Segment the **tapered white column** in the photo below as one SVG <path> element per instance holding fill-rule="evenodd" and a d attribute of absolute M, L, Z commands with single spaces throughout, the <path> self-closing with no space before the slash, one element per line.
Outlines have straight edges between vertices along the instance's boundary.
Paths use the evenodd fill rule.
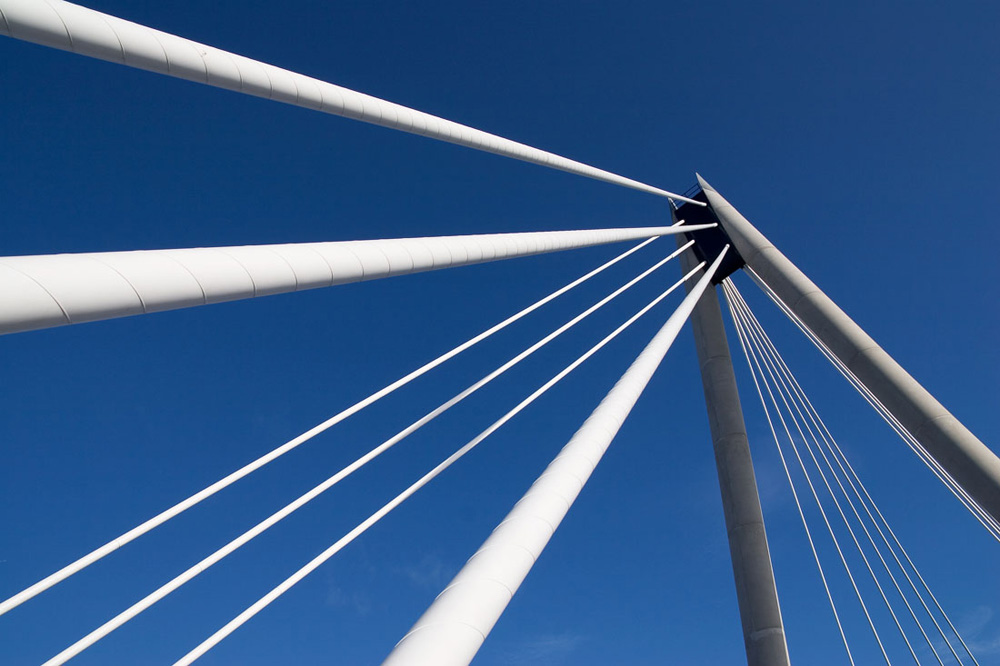
<path fill-rule="evenodd" d="M 453 666 L 469 664 L 575 500 L 691 313 L 721 261 L 721 254 L 680 305 L 572 438 L 480 548 L 397 645 L 384 662 L 385 666 Z"/>
<path fill-rule="evenodd" d="M 745 262 L 767 285 L 882 403 L 956 481 L 970 495 L 993 517 L 1000 520 L 1000 458 L 961 423 L 906 371 L 724 198 L 699 175 L 699 182 L 720 222 Z"/>
<path fill-rule="evenodd" d="M 383 126 L 533 163 L 670 198 L 703 205 L 679 195 L 542 150 L 310 77 L 60 0 L 0 0 L 0 33 L 19 39 L 175 77 Z"/>
<path fill-rule="evenodd" d="M 748 438 L 717 292 L 715 286 L 707 288 L 690 316 L 701 375 L 718 477 L 748 666 L 788 666 L 789 659 L 776 587 Z M 689 253 L 682 256 L 682 268 L 685 272 L 695 267 L 696 259 Z"/>
<path fill-rule="evenodd" d="M 356 241 L 120 252 L 0 257 L 0 333 L 9 333 L 262 296 L 491 261 L 679 233 L 675 227 L 636 228 L 476 235 Z"/>

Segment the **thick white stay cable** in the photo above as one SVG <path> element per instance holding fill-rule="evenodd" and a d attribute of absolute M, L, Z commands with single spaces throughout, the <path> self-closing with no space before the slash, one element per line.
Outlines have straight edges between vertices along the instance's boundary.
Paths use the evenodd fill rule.
<path fill-rule="evenodd" d="M 854 374 L 805 324 L 756 274 L 753 270 L 747 267 L 748 272 L 757 284 L 779 308 L 817 348 L 848 382 L 885 421 L 890 427 L 973 516 L 996 540 L 1000 541 L 1000 523 L 981 507 L 975 499 L 971 497 L 935 459 L 927 453 L 923 446 L 882 403 Z"/>
<path fill-rule="evenodd" d="M 833 501 L 849 534 L 914 661 L 919 665 L 920 661 L 877 575 L 835 493 L 821 464 L 815 455 L 817 450 L 834 480 L 903 602 L 938 661 L 944 665 L 892 572 L 890 567 L 822 446 L 820 440 L 818 424 L 815 430 L 810 426 L 807 407 L 801 404 L 792 385 L 794 377 L 781 358 L 775 346 L 735 287 L 730 283 L 725 285 L 728 298 L 732 298 L 741 312 L 758 349 L 762 354 L 777 389 L 787 410 L 794 420 L 804 445 Z M 802 429 L 802 425 L 808 434 L 808 439 Z"/>
<path fill-rule="evenodd" d="M 841 562 L 881 652 L 886 663 L 891 666 L 891 661 L 849 564 L 823 505 L 806 465 L 771 387 L 771 382 L 784 403 L 788 418 L 799 433 L 805 445 L 808 441 L 803 433 L 800 425 L 780 390 L 776 379 L 766 360 L 762 360 L 763 367 L 762 371 L 772 378 L 770 383 L 765 375 L 762 378 L 776 412 L 807 483 L 821 517 L 832 540 Z M 754 352 L 755 359 L 764 359 L 764 352 L 750 332 L 750 327 L 741 311 L 735 310 L 736 314 L 741 318 L 750 347 Z M 827 488 L 837 508 L 846 523 L 846 518 L 831 488 L 827 483 Z M 813 459 L 824 481 L 825 477 L 817 461 Z M 864 559 L 870 573 L 874 574 L 865 557 Z M 855 538 L 856 546 L 860 547 Z M 853 531 L 849 529 L 853 538 Z"/>
<path fill-rule="evenodd" d="M 169 508 L 6 600 L 0 603 L 0 616 L 94 563 L 121 547 L 180 514 L 204 500 L 311 439 L 482 341 L 507 327 L 553 300 L 592 278 L 654 241 L 657 238 L 650 238 L 569 283 L 518 312 L 340 412 L 332 417 Z"/>
<path fill-rule="evenodd" d="M 855 662 L 831 591 L 821 562 L 787 461 L 760 385 L 764 380 L 763 374 L 745 336 L 741 320 L 734 309 L 732 301 L 728 297 L 726 301 L 743 352 L 774 441 L 802 524 L 830 606 L 850 664 L 854 666 Z"/>
<path fill-rule="evenodd" d="M 205 571 L 317 497 L 428 423 L 480 389 L 525 359 L 620 295 L 690 247 L 695 241 L 691 241 L 634 278 L 465 389 L 287 505 L 172 579 L 151 593 L 68 647 L 46 662 L 44 666 L 56 666 L 64 663 L 103 638 Z M 691 271 L 682 281 L 689 279 L 696 271 Z"/>
<path fill-rule="evenodd" d="M 840 480 L 841 475 L 847 482 L 905 579 L 957 662 L 962 665 L 962 660 L 926 602 L 872 512 L 857 486 L 862 488 L 875 510 L 886 521 L 856 474 L 829 428 L 821 417 L 795 376 L 736 286 L 730 282 L 729 288 L 768 348 L 781 373 L 789 382 L 793 393 L 808 415 L 810 420 L 826 446 L 840 471 L 839 476 L 817 440 L 813 438 L 842 491 L 847 497 L 847 492 Z M 942 659 L 900 586 L 851 499 L 848 496 L 848 501 L 859 523 L 864 530 L 910 614 L 938 662 L 943 666 Z"/>
<path fill-rule="evenodd" d="M 978 666 L 978 662 L 966 643 L 940 604 L 879 508 L 829 429 L 808 397 L 772 343 L 772 349 L 787 372 L 812 418 L 848 483 L 854 492 L 917 598 L 957 662 L 962 665 L 962 660 L 902 562 L 897 554 L 897 549 L 914 573 L 957 639 L 973 662 Z M 820 350 L 829 359 L 840 360 L 830 354 L 811 336 L 810 332 L 790 315 L 790 318 L 800 329 Z M 743 304 L 745 309 L 753 320 L 758 330 L 763 328 L 734 284 L 730 283 L 733 293 Z M 895 549 L 883 531 L 883 525 L 895 544 Z M 776 304 L 788 315 L 789 313 L 777 299 Z M 940 661 L 936 648 L 930 647 Z M 852 378 L 842 372 L 851 384 Z M 872 511 L 879 517 L 877 521 Z"/>
<path fill-rule="evenodd" d="M 60 0 L 0 0 L 0 33 L 19 39 L 133 67 L 407 132 L 564 171 L 701 206 L 705 204 L 671 192 L 542 150 L 349 89 Z"/>
<path fill-rule="evenodd" d="M 595 345 L 470 441 L 336 542 L 305 565 L 176 662 L 173 666 L 185 666 L 192 663 L 300 581 L 413 494 L 474 448 L 503 425 L 630 326 L 638 319 L 685 282 L 687 276 L 675 283 Z M 703 261 L 697 268 L 705 267 Z"/>

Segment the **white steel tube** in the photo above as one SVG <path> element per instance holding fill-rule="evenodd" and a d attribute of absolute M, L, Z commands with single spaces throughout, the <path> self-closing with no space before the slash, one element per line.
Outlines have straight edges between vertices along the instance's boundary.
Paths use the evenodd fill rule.
<path fill-rule="evenodd" d="M 659 331 L 567 444 L 490 536 L 383 662 L 384 666 L 453 666 L 469 664 L 582 489 L 710 282 L 724 255 L 724 250 Z"/>
<path fill-rule="evenodd" d="M 703 203 L 588 165 L 463 125 L 310 77 L 183 38 L 61 0 L 0 0 L 0 33 L 22 40 L 154 72 L 420 135 L 584 176 L 665 197 L 699 205 Z"/>
<path fill-rule="evenodd" d="M 437 269 L 678 233 L 696 228 L 647 227 L 592 230 L 470 235 L 397 239 L 181 249 L 0 257 L 0 334 L 31 330 L 323 287 Z"/>

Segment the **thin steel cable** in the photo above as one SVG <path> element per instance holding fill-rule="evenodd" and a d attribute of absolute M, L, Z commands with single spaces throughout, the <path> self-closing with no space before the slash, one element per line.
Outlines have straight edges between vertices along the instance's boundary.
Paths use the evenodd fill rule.
<path fill-rule="evenodd" d="M 255 538 L 323 493 L 449 409 L 474 393 L 558 337 L 679 255 L 695 242 L 690 241 L 653 265 L 494 370 L 330 477 L 310 490 L 201 560 L 83 637 L 46 662 L 46 666 L 54 666 L 64 663 L 99 641 Z M 697 269 L 684 276 L 678 285 L 690 278 Z"/>
<path fill-rule="evenodd" d="M 798 381 L 742 295 L 734 284 L 730 284 L 731 289 L 751 319 L 755 327 L 764 337 L 768 346 L 785 374 L 792 384 L 801 402 L 845 479 L 873 525 L 928 616 L 958 663 L 962 665 L 962 661 L 935 617 L 886 536 L 851 476 L 853 474 L 860 486 L 864 488 L 835 438 Z M 856 516 L 872 543 L 895 586 L 938 662 L 943 665 L 942 660 L 931 640 L 881 554 L 865 524 L 852 502 L 848 499 Z M 865 494 L 884 522 L 886 521 L 865 488 Z M 832 470 L 843 493 L 847 494 L 835 471 Z M 852 472 L 847 473 L 844 462 Z"/>
<path fill-rule="evenodd" d="M 883 404 L 825 344 L 808 327 L 770 288 L 753 270 L 747 267 L 748 273 L 758 285 L 784 313 L 803 333 L 887 423 L 917 456 L 974 517 L 996 540 L 1000 541 L 1000 523 L 981 507 L 923 447 L 920 443 Z"/>
<path fill-rule="evenodd" d="M 794 312 L 748 267 L 749 273 L 757 284 L 782 311 L 803 333 L 887 423 L 913 452 L 977 519 L 995 537 L 1000 538 L 1000 523 L 984 510 L 979 505 L 923 447 L 913 436 L 883 404 L 826 345 L 822 342 Z"/>
<path fill-rule="evenodd" d="M 785 431 L 792 449 L 799 463 L 822 518 L 826 526 L 859 602 L 885 661 L 891 666 L 891 661 L 889 657 L 853 574 L 820 499 L 795 440 L 775 399 L 769 383 L 765 380 L 765 385 L 774 404 L 779 419 Z M 787 402 L 781 395 L 790 419 L 800 434 L 805 444 L 807 441 Z M 829 485 L 826 485 L 842 517 L 846 519 Z M 763 357 L 763 351 L 757 347 L 756 341 L 750 336 L 750 345 Z M 764 366 L 778 390 L 778 383 L 770 369 L 765 362 Z M 814 462 L 820 470 L 820 474 L 825 483 L 825 477 L 814 457 Z"/>
<path fill-rule="evenodd" d="M 725 287 L 750 324 L 760 346 L 769 359 L 769 364 L 776 370 L 781 386 L 779 390 L 789 397 L 795 410 L 829 471 L 885 571 L 939 664 L 944 665 L 931 640 L 908 600 L 865 522 L 820 442 L 825 436 L 798 392 L 801 387 L 768 335 L 734 284 L 730 284 Z M 803 437 L 806 446 L 823 479 L 860 554 L 915 662 L 919 664 L 919 659 L 896 613 L 851 526 L 847 517 L 843 512 L 808 440 Z"/>
<path fill-rule="evenodd" d="M 923 446 L 884 405 L 854 374 L 808 327 L 756 274 L 753 270 L 747 267 L 750 275 L 771 299 L 808 338 L 887 423 L 917 456 L 996 539 L 1000 540 L 1000 522 L 983 509 L 926 450 Z"/>
<path fill-rule="evenodd" d="M 849 581 L 883 657 L 887 664 L 891 665 L 891 661 L 850 566 L 822 503 L 807 467 L 779 405 L 774 393 L 777 392 L 785 406 L 788 418 L 799 433 L 804 444 L 808 445 L 808 441 L 779 387 L 778 382 L 767 363 L 762 348 L 749 332 L 749 323 L 745 321 L 745 317 L 737 308 L 736 312 L 743 322 L 745 332 L 759 370 L 770 376 L 770 382 L 764 377 L 764 385 L 768 392 L 789 443 L 801 469 L 827 531 L 830 536 Z M 834 501 L 842 518 L 846 520 L 834 496 Z M 833 496 L 832 489 L 826 484 L 828 492 Z M 818 461 L 813 457 L 814 464 L 819 468 Z M 871 568 L 866 561 L 869 572 L 872 573 Z M 774 392 L 770 387 L 774 383 Z M 859 546 L 855 538 L 855 546 Z"/>
<path fill-rule="evenodd" d="M 886 544 L 920 602 L 958 663 L 962 665 L 962 661 L 918 589 L 912 580 L 896 553 L 896 548 L 906 561 L 941 615 L 972 661 L 978 666 L 978 662 L 963 638 L 939 602 L 878 506 L 841 448 L 811 403 L 809 402 L 810 408 L 829 437 L 829 442 L 832 446 L 834 455 L 842 469 L 845 464 L 849 474 L 845 472 L 845 476 L 856 494 L 859 487 L 867 502 L 858 495 L 870 518 L 872 509 L 878 517 L 878 522 L 872 517 L 873 523 Z M 820 341 L 815 339 L 802 322 L 796 321 L 797 317 L 792 313 L 785 309 L 784 304 L 777 300 L 772 295 L 768 294 L 797 327 L 804 333 L 831 362 L 840 361 L 826 350 Z M 895 545 L 895 550 L 886 538 L 880 526 L 879 521 L 885 528 Z M 837 368 L 850 382 L 851 378 L 846 375 L 842 369 Z M 808 403 L 808 398 L 803 391 L 803 396 Z M 871 510 L 867 507 L 871 504 Z"/>
<path fill-rule="evenodd" d="M 819 434 L 830 454 L 837 462 L 840 472 L 848 483 L 900 569 L 950 649 L 950 643 L 921 597 L 919 592 L 876 521 L 831 445 L 835 440 L 795 376 L 736 286 L 730 282 L 729 287 L 734 298 L 738 301 L 770 353 L 772 359 L 787 382 L 786 388 L 793 397 L 793 402 L 804 420 L 800 407 L 805 410 L 812 427 L 806 421 L 806 427 L 861 527 L 880 560 L 892 583 L 938 662 L 944 666 L 941 658 L 893 573 L 875 540 L 847 491 L 815 433 Z M 952 652 L 961 665 L 961 661 L 952 648 Z"/>
<path fill-rule="evenodd" d="M 744 336 L 742 325 L 733 308 L 731 301 L 727 297 L 726 301 L 731 317 L 734 322 L 738 338 L 763 409 L 783 467 L 802 524 L 837 626 L 851 666 L 855 664 L 846 635 L 821 562 L 792 476 L 781 444 L 760 385 L 764 380 L 762 371 L 759 381 L 757 369 L 753 366 L 757 365 L 756 357 L 751 361 L 752 353 Z"/>
<path fill-rule="evenodd" d="M 220 629 L 177 661 L 173 666 L 186 666 L 192 663 L 300 581 L 413 494 L 466 454 L 612 340 L 682 284 L 688 278 L 683 278 L 654 299 L 608 335 L 483 431 L 332 545 L 290 576 Z M 695 270 L 702 268 L 706 264 L 702 262 Z"/>
<path fill-rule="evenodd" d="M 656 240 L 652 238 L 640 243 L 477 335 L 340 412 L 332 417 L 167 509 L 0 603 L 0 616 L 94 563 L 121 547 L 173 518 L 351 416 L 418 378 L 454 357 L 505 328 L 595 276 Z"/>
<path fill-rule="evenodd" d="M 840 447 L 834 442 L 835 447 L 848 469 L 888 532 L 899 551 L 905 559 L 939 612 L 974 664 L 979 666 L 979 662 L 945 611 L 885 518 Z M 914 586 L 914 590 L 919 600 L 941 634 L 946 644 L 959 664 L 963 663 L 934 616 L 920 592 Z M 912 586 L 914 584 L 900 562 L 900 566 Z M 899 561 L 894 550 L 890 549 L 897 561 Z"/>

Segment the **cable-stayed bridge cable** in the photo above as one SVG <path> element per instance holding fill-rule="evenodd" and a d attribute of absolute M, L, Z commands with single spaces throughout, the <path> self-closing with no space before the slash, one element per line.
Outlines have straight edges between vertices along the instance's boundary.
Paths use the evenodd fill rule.
<path fill-rule="evenodd" d="M 426 113 L 297 73 L 61 0 L 0 0 L 0 33 L 19 39 L 170 76 L 378 125 L 536 164 L 700 206 L 705 204 L 671 192 L 573 160 Z"/>
<path fill-rule="evenodd" d="M 479 334 L 462 343 L 300 435 L 228 475 L 62 568 L 31 586 L 0 603 L 0 615 L 5 613 L 101 559 L 119 548 L 176 516 L 358 412 L 399 389 L 454 357 L 495 334 L 555 299 L 587 281 L 654 241 L 654 237 L 642 242 L 535 302 Z"/>
<path fill-rule="evenodd" d="M 861 527 L 920 631 L 938 662 L 943 665 L 943 659 L 928 635 L 921 621 L 896 578 L 842 480 L 846 480 L 892 557 L 899 570 L 903 573 L 912 590 L 956 661 L 961 665 L 962 661 L 880 526 L 881 521 L 946 622 L 974 663 L 978 662 L 931 591 L 852 467 L 841 449 L 771 339 L 734 284 L 727 280 L 723 285 L 740 336 L 746 335 L 754 355 L 762 358 L 777 391 L 781 396 L 789 417 L 795 424 L 815 466 L 824 477 L 823 466 L 811 450 L 812 444 L 819 451 L 827 470 L 832 475 Z M 881 594 L 915 661 L 919 660 L 863 552 L 861 545 L 855 537 L 855 544 Z M 841 516 L 848 530 L 853 533 L 846 515 L 841 511 Z M 797 419 L 802 419 L 808 438 L 802 431 Z M 827 482 L 827 487 L 836 504 L 836 496 Z M 776 401 L 771 400 L 781 415 Z M 872 510 L 880 517 L 878 521 L 873 514 Z"/>
<path fill-rule="evenodd" d="M 872 513 L 872 509 L 876 512 L 895 542 L 932 598 L 933 594 L 907 554 L 873 499 L 858 476 L 834 437 L 770 340 L 768 338 L 767 342 L 792 381 L 831 453 L 846 480 L 902 573 L 925 611 L 956 661 L 961 664 L 962 660 L 926 602 L 875 517 Z M 899 591 L 935 656 L 941 662 L 940 656 L 902 592 L 897 585 Z M 938 603 L 938 610 L 944 617 L 974 663 L 978 663 L 963 639 Z M 758 330 L 763 330 L 761 325 L 738 290 L 733 286 L 734 293 L 741 302 Z M 859 515 L 858 520 L 864 526 Z"/>
<path fill-rule="evenodd" d="M 734 310 L 740 319 L 747 341 L 763 383 L 797 461 L 820 516 L 833 543 L 835 549 L 863 613 L 884 661 L 891 666 L 892 662 L 873 618 L 842 547 L 817 491 L 815 485 L 789 426 L 788 421 L 798 430 L 804 444 L 808 441 L 802 433 L 799 425 L 784 396 L 780 391 L 772 370 L 764 358 L 764 353 L 755 339 L 749 332 L 749 323 L 745 321 L 745 316 L 738 310 Z M 784 403 L 787 411 L 783 413 L 779 405 L 778 398 Z M 834 503 L 840 508 L 834 496 Z M 828 488 L 832 497 L 832 489 Z"/>
<path fill-rule="evenodd" d="M 784 395 L 774 396 L 778 392 L 777 383 L 769 366 L 763 358 L 763 353 L 747 329 L 747 340 L 756 360 L 759 356 L 761 360 L 758 364 L 762 379 L 793 452 L 798 462 L 817 508 L 857 598 L 886 663 L 891 664 L 889 656 L 853 573 L 831 523 L 791 431 L 778 403 L 778 396 L 784 401 Z M 787 417 L 798 428 L 798 424 L 786 402 Z M 737 315 L 743 318 L 742 312 L 737 311 Z M 771 386 L 772 382 L 775 386 L 773 391 Z M 744 322 L 744 327 L 749 325 Z"/>
<path fill-rule="evenodd" d="M 859 380 L 856 376 L 805 323 L 802 319 L 783 302 L 777 295 L 750 267 L 746 267 L 748 272 L 757 284 L 814 345 L 897 434 L 914 453 L 993 537 L 1000 542 L 1000 523 L 987 512 L 981 506 L 924 447 L 897 418 L 889 411 L 878 397 Z"/>
<path fill-rule="evenodd" d="M 919 659 L 875 571 L 842 507 L 822 465 L 815 455 L 817 450 L 844 497 L 899 594 L 940 663 L 940 658 L 893 575 L 886 561 L 855 506 L 851 498 L 821 446 L 819 438 L 810 425 L 791 387 L 791 383 L 781 368 L 777 352 L 766 333 L 760 326 L 736 289 L 731 283 L 724 285 L 728 296 L 733 299 L 754 343 L 764 362 L 769 374 L 796 429 L 853 542 L 914 661 L 919 664 Z"/>
<path fill-rule="evenodd" d="M 901 560 L 897 554 L 897 549 L 912 570 L 955 636 L 974 663 L 978 662 L 966 643 L 942 607 L 884 516 L 835 438 L 771 341 L 758 320 L 735 285 L 729 282 L 727 286 L 743 307 L 756 329 L 763 334 L 768 345 L 790 380 L 841 471 L 900 570 L 903 574 L 924 610 L 932 622 L 954 658 L 960 665 L 962 661 L 957 652 Z M 838 360 L 826 353 L 821 342 L 817 341 L 801 323 L 765 288 L 767 294 L 779 307 L 817 347 L 832 362 Z M 931 649 L 939 660 L 936 649 L 931 644 Z M 850 378 L 838 367 L 851 384 Z M 893 539 L 891 544 L 885 532 Z M 912 614 L 914 610 L 906 603 Z M 869 405 L 875 406 L 869 399 Z M 922 632 L 923 627 L 917 622 Z"/>
<path fill-rule="evenodd" d="M 761 387 L 764 382 L 763 372 L 746 336 L 741 319 L 735 310 L 732 301 L 727 297 L 726 301 L 753 381 L 784 471 L 816 566 L 850 664 L 854 666 L 855 662 L 826 574 L 821 561 L 789 466 L 773 420 Z M 776 401 L 774 407 L 777 412 Z"/>
<path fill-rule="evenodd" d="M 192 663 L 300 581 L 421 488 L 466 454 L 589 358 L 619 335 L 642 316 L 684 283 L 683 277 L 655 298 L 608 335 L 470 441 L 323 552 L 301 568 L 176 662 L 173 666 L 185 666 Z M 698 268 L 704 267 L 704 262 Z"/>
<path fill-rule="evenodd" d="M 886 422 L 929 469 L 956 497 L 991 534 L 1000 540 L 1000 524 L 982 508 L 924 448 L 901 422 L 884 405 L 829 348 L 774 292 L 751 268 L 747 267 L 748 272 L 758 285 L 779 308 L 817 348 L 821 353 L 862 397 Z"/>
<path fill-rule="evenodd" d="M 848 382 L 883 419 L 903 441 L 987 531 L 995 539 L 1000 541 L 1000 523 L 984 510 L 974 498 L 957 483 L 948 471 L 929 454 L 923 446 L 909 431 L 854 374 L 811 330 L 750 267 L 746 267 L 749 274 L 758 285 L 790 320 L 817 348 Z"/>
<path fill-rule="evenodd" d="M 795 410 L 805 427 L 815 447 L 841 492 L 896 590 L 938 662 L 943 666 L 941 658 L 893 573 L 882 552 L 844 485 L 841 476 L 834 467 L 820 442 L 821 438 L 836 459 L 826 435 L 800 385 L 774 344 L 736 287 L 730 282 L 726 287 L 730 295 L 735 301 L 756 335 L 761 347 L 778 373 L 778 378 L 786 395 L 790 397 Z M 915 661 L 920 662 L 888 599 L 870 565 L 869 570 L 887 606 Z M 867 558 L 855 537 L 855 543 L 867 564 Z M 846 518 L 842 513 L 845 523 L 853 535 Z M 855 493 L 859 501 L 863 504 L 859 494 Z M 814 462 L 819 466 L 811 450 Z M 842 474 L 847 475 L 840 464 Z M 869 512 L 869 517 L 874 523 L 874 519 Z M 808 440 L 804 440 L 808 448 Z"/>
<path fill-rule="evenodd" d="M 408 436 L 498 377 L 601 308 L 689 248 L 695 241 L 690 241 L 632 279 L 470 386 L 419 419 L 264 520 L 229 542 L 62 651 L 45 663 L 50 666 L 64 663 L 126 623 L 159 601 L 317 497 Z M 692 271 L 681 280 L 688 280 L 697 271 Z"/>

